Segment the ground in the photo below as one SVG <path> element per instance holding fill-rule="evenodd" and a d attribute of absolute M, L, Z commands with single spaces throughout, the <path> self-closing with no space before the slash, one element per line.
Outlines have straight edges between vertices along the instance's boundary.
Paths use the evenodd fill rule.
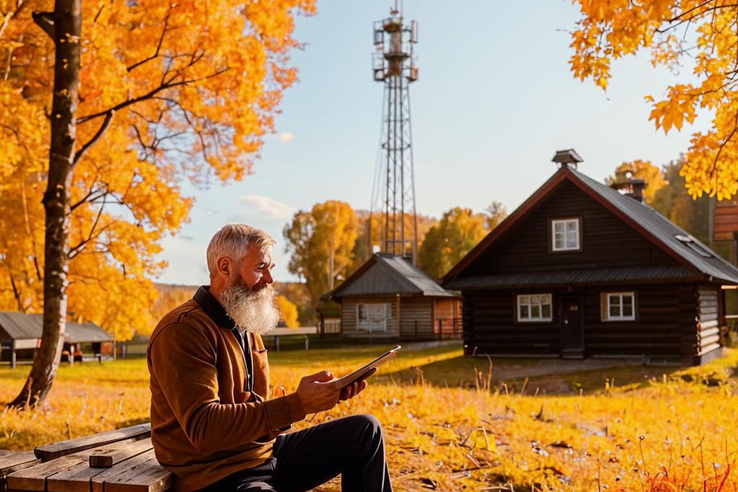
<path fill-rule="evenodd" d="M 458 343 L 432 346 L 408 347 L 370 381 L 370 387 L 359 397 L 295 426 L 301 428 L 348 414 L 371 413 L 378 417 L 385 429 L 388 459 L 395 490 L 546 490 L 707 491 L 738 492 L 738 476 L 735 470 L 738 444 L 738 350 L 729 350 L 725 357 L 703 367 L 690 368 L 551 361 L 465 359 Z M 0 449 L 30 449 L 36 445 L 147 421 L 149 405 L 148 374 L 143 358 L 61 367 L 48 401 L 36 410 L 20 412 L 5 409 L 0 414 Z M 293 390 L 302 375 L 328 369 L 341 376 L 387 349 L 387 345 L 366 346 L 331 346 L 270 352 L 273 386 Z M 14 370 L 0 368 L 0 402 L 7 402 L 17 394 L 29 371 L 27 366 Z M 338 479 L 322 487 L 321 491 L 339 491 Z"/>

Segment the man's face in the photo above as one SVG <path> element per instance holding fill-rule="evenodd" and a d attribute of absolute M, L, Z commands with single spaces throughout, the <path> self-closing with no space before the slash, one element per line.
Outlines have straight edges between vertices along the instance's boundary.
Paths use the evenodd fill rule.
<path fill-rule="evenodd" d="M 234 265 L 234 273 L 230 279 L 229 286 L 233 286 L 241 282 L 245 284 L 250 290 L 257 291 L 273 283 L 273 279 L 271 271 L 274 266 L 271 259 L 272 247 L 264 248 L 256 245 L 250 247 L 245 256 L 241 259 L 240 263 Z"/>
<path fill-rule="evenodd" d="M 237 265 L 231 263 L 224 265 L 229 267 L 226 275 L 227 287 L 219 294 L 218 299 L 220 303 L 242 332 L 249 331 L 262 334 L 268 332 L 276 326 L 280 318 L 280 313 L 274 302 L 275 291 L 270 285 L 273 281 L 270 270 L 273 266 L 271 259 L 271 250 L 255 246 L 250 249 Z"/>

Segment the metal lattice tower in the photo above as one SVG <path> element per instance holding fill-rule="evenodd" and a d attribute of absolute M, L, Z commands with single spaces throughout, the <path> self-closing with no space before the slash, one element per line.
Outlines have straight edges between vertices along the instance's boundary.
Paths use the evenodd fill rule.
<path fill-rule="evenodd" d="M 401 0 L 396 0 L 390 17 L 374 23 L 374 44 L 376 51 L 373 57 L 373 79 L 384 84 L 383 114 L 380 146 L 378 153 L 372 197 L 370 223 L 370 243 L 373 235 L 379 238 L 380 250 L 411 258 L 414 265 L 417 257 L 417 220 L 416 213 L 409 85 L 419 77 L 413 54 L 413 47 L 417 42 L 418 30 L 416 20 L 407 25 L 403 21 Z M 371 231 L 372 218 L 376 215 L 381 215 L 381 231 Z"/>

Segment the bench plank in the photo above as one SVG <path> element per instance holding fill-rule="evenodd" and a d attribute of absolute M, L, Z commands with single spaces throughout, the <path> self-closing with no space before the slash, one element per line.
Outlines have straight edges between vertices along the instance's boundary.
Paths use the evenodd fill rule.
<path fill-rule="evenodd" d="M 46 487 L 47 492 L 90 492 L 91 484 L 91 479 L 105 470 L 98 468 L 90 468 L 87 461 L 83 461 L 68 469 L 47 477 L 47 482 Z"/>
<path fill-rule="evenodd" d="M 160 466 L 152 449 L 105 470 L 92 478 L 92 492 L 109 492 L 119 490 L 142 492 L 160 492 L 171 488 L 171 474 Z M 140 473 L 139 479 L 133 480 Z"/>
<path fill-rule="evenodd" d="M 80 455 L 70 455 L 54 460 L 37 464 L 13 473 L 7 476 L 7 486 L 8 490 L 21 491 L 33 491 L 44 492 L 47 477 L 71 468 L 80 463 L 87 463 L 89 457 Z"/>
<path fill-rule="evenodd" d="M 92 486 L 90 481 L 110 468 L 91 467 L 90 464 L 94 458 L 105 457 L 119 465 L 117 473 L 121 473 L 129 469 L 132 465 L 125 462 L 129 459 L 153 449 L 150 438 L 137 441 L 131 439 L 98 448 L 94 448 L 86 452 L 78 453 L 84 456 L 89 455 L 88 460 L 51 476 L 47 477 L 47 492 L 90 492 Z M 142 462 L 151 457 L 147 456 Z"/>
<path fill-rule="evenodd" d="M 139 439 L 150 437 L 151 434 L 150 423 L 129 427 L 110 431 L 60 442 L 49 444 L 35 448 L 34 454 L 44 462 L 55 459 L 81 451 L 105 445 L 127 439 Z"/>
<path fill-rule="evenodd" d="M 38 463 L 39 459 L 35 457 L 34 453 L 30 451 L 21 451 L 19 452 L 2 450 L 4 451 L 0 451 L 0 477 L 4 476 L 18 470 Z"/>
<path fill-rule="evenodd" d="M 163 492 L 169 489 L 172 484 L 172 477 L 170 472 L 164 469 L 154 457 L 153 458 L 123 473 L 105 481 L 104 486 L 104 492 Z"/>
<path fill-rule="evenodd" d="M 151 438 L 142 439 L 133 442 L 129 440 L 98 448 L 90 455 L 89 466 L 95 468 L 110 468 L 119 463 L 132 457 L 153 449 Z"/>
<path fill-rule="evenodd" d="M 24 451 L 20 452 L 3 450 L 0 453 L 0 491 L 4 491 L 6 487 L 6 476 L 12 473 L 34 465 L 40 462 L 31 451 Z"/>

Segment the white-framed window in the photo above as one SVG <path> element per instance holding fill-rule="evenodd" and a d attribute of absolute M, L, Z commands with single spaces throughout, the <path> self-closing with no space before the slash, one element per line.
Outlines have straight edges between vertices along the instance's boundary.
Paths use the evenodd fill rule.
<path fill-rule="evenodd" d="M 387 331 L 387 320 L 391 319 L 392 315 L 392 307 L 390 303 L 363 303 L 357 305 L 357 330 L 369 331 L 373 332 L 378 331 Z"/>
<path fill-rule="evenodd" d="M 581 249 L 580 238 L 580 218 L 571 218 L 569 219 L 553 219 L 551 226 L 552 232 L 551 236 L 552 246 L 552 251 L 575 251 Z"/>
<path fill-rule="evenodd" d="M 618 292 L 616 293 L 607 293 L 603 296 L 605 304 L 604 315 L 604 320 L 611 321 L 622 321 L 635 320 L 635 296 L 634 292 Z"/>
<path fill-rule="evenodd" d="M 552 320 L 552 294 L 525 294 L 517 296 L 518 318 L 518 322 L 543 322 Z"/>

